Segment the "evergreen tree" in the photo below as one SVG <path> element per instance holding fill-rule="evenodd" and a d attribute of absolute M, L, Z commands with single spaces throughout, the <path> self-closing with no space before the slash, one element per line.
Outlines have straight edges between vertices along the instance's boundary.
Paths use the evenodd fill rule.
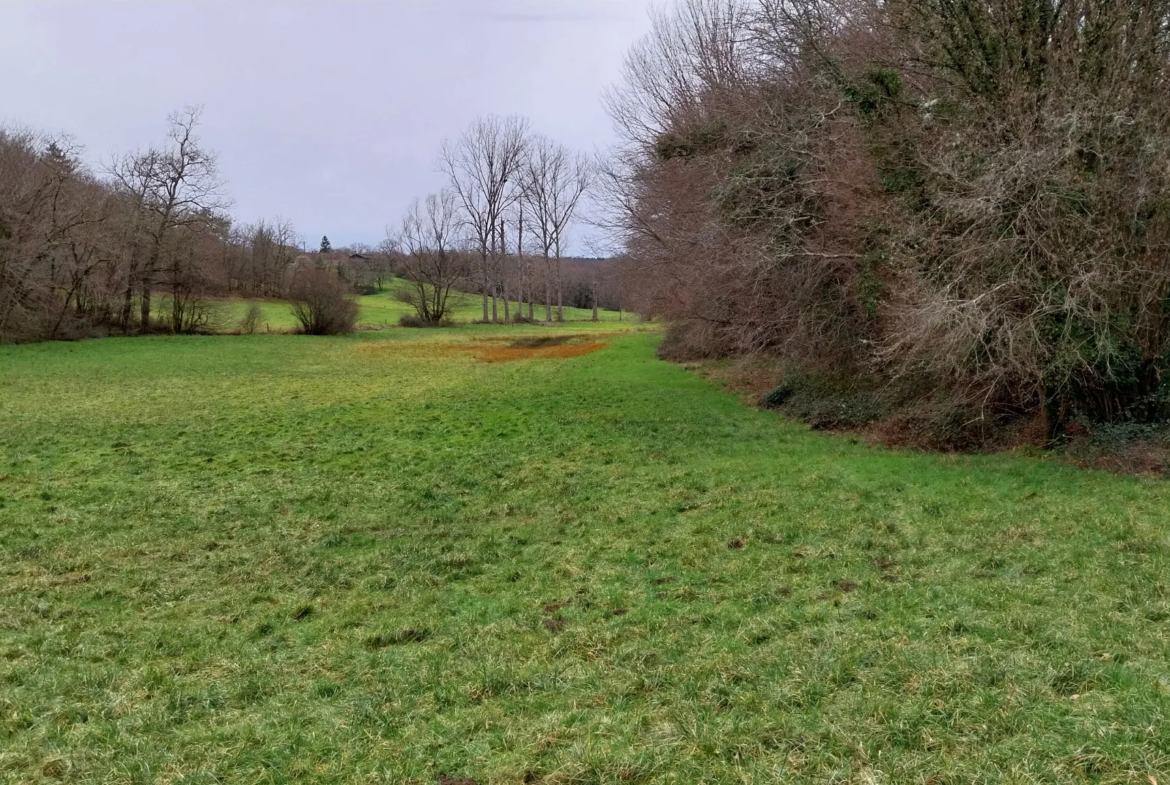
<path fill-rule="evenodd" d="M 322 239 L 320 246 L 320 253 L 324 254 L 332 252 L 332 246 L 328 237 L 324 236 Z"/>
<path fill-rule="evenodd" d="M 43 159 L 53 170 L 64 176 L 68 176 L 76 173 L 77 168 L 77 164 L 68 151 L 55 141 L 51 141 L 48 145 L 44 153 Z"/>

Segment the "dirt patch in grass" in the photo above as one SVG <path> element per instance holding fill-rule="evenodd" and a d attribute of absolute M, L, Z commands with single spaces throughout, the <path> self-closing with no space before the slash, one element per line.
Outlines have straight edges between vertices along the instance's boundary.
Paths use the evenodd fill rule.
<path fill-rule="evenodd" d="M 477 360 L 486 363 L 496 363 L 546 359 L 564 359 L 587 355 L 608 347 L 608 343 L 598 340 L 605 336 L 586 334 L 513 337 L 507 336 L 490 336 L 467 342 L 432 344 L 423 342 L 408 344 L 397 342 L 389 344 L 371 344 L 358 347 L 359 352 L 392 352 L 396 354 L 435 357 L 446 357 L 462 355 L 474 355 Z"/>
<path fill-rule="evenodd" d="M 564 630 L 569 625 L 564 619 L 558 618 L 545 618 L 542 622 L 543 627 L 550 632 L 554 633 L 558 633 Z"/>
<path fill-rule="evenodd" d="M 562 335 L 558 336 L 532 336 L 511 340 L 505 346 L 472 347 L 481 362 L 490 363 L 509 362 L 542 359 L 562 359 L 587 355 L 606 348 L 609 344 L 596 340 L 597 336 L 587 335 Z"/>

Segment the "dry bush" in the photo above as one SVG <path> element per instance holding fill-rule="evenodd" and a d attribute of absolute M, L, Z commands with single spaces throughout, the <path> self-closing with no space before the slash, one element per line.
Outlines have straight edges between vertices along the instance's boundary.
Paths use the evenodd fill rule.
<path fill-rule="evenodd" d="M 244 314 L 239 323 L 238 328 L 239 332 L 244 335 L 251 335 L 255 333 L 263 316 L 263 311 L 260 305 L 254 302 L 250 302 L 247 306 Z"/>
<path fill-rule="evenodd" d="M 347 334 L 354 331 L 359 313 L 359 306 L 345 282 L 334 272 L 326 270 L 308 269 L 294 273 L 288 287 L 288 297 L 292 305 L 293 313 L 305 335 L 330 335 Z"/>

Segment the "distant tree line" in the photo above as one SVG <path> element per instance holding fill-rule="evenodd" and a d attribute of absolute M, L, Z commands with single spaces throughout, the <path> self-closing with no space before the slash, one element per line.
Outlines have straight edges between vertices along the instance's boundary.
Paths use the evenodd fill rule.
<path fill-rule="evenodd" d="M 409 283 L 399 291 L 402 299 L 412 305 L 420 323 L 439 324 L 449 317 L 453 293 L 475 293 L 481 298 L 483 322 L 546 321 L 563 320 L 565 304 L 594 309 L 594 319 L 604 297 L 609 305 L 620 305 L 615 279 L 607 263 L 585 264 L 565 260 L 569 237 L 594 178 L 595 165 L 586 155 L 574 153 L 556 141 L 533 133 L 525 118 L 488 116 L 476 121 L 459 136 L 443 144 L 437 165 L 448 181 L 442 191 L 415 202 L 398 225 L 390 228 L 382 251 L 397 262 L 399 274 Z M 513 314 L 512 302 L 520 305 Z"/>
<path fill-rule="evenodd" d="M 1165 419 L 1170 406 L 1170 0 L 1129 3 L 1102 0 L 683 0 L 654 19 L 653 31 L 629 53 L 622 83 L 607 100 L 624 141 L 597 175 L 605 222 L 625 246 L 622 287 L 638 310 L 674 320 L 666 350 L 679 357 L 753 353 L 774 357 L 793 379 L 817 379 L 817 395 L 858 423 L 896 413 L 939 442 L 967 444 L 1022 418 L 1038 418 L 1053 441 L 1077 418 L 1102 421 Z M 775 402 L 803 394 L 796 382 L 776 392 Z"/>
<path fill-rule="evenodd" d="M 293 225 L 281 220 L 242 224 L 232 222 L 215 156 L 198 139 L 199 109 L 189 108 L 170 117 L 167 138 L 159 144 L 118 157 L 97 170 L 87 167 L 75 142 L 20 129 L 0 128 L 0 341 L 50 340 L 113 334 L 190 333 L 222 328 L 217 302 L 222 297 L 281 298 L 306 291 L 307 271 L 328 267 L 345 285 L 339 288 L 318 275 L 315 279 L 336 297 L 345 298 L 350 287 L 389 279 L 388 260 L 363 257 L 338 263 L 318 254 L 306 255 Z M 333 311 L 349 312 L 339 301 Z M 335 330 L 337 319 L 327 322 Z"/>

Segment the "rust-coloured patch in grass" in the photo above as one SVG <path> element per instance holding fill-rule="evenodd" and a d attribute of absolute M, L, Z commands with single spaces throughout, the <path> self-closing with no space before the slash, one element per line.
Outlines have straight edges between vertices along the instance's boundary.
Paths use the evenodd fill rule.
<path fill-rule="evenodd" d="M 577 357 L 593 353 L 607 347 L 607 343 L 587 343 L 532 347 L 492 347 L 479 354 L 479 361 L 493 363 L 540 359 L 557 359 Z"/>
<path fill-rule="evenodd" d="M 585 334 L 574 335 L 513 337 L 509 336 L 488 336 L 465 342 L 443 343 L 420 342 L 411 344 L 399 342 L 366 344 L 356 347 L 357 351 L 375 353 L 391 353 L 401 356 L 445 357 L 472 354 L 481 362 L 494 363 L 541 359 L 560 359 L 582 356 L 604 349 L 610 344 L 596 340 L 601 336 Z"/>

